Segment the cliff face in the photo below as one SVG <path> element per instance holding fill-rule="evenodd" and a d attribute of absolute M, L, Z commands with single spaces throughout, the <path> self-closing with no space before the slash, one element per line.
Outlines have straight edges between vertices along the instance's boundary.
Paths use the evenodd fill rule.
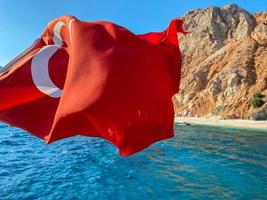
<path fill-rule="evenodd" d="M 260 13 L 252 15 L 234 4 L 231 4 L 221 8 L 213 7 L 191 11 L 181 18 L 185 21 L 185 29 L 191 33 L 187 36 L 179 35 L 180 41 L 180 46 L 183 56 L 183 64 L 180 91 L 174 98 L 175 109 L 178 116 L 200 116 L 215 115 L 230 118 L 248 118 L 257 113 L 265 113 L 267 109 L 267 103 L 256 109 L 252 107 L 252 103 L 253 95 L 258 92 L 267 97 L 267 12 Z M 267 98 L 263 98 L 263 101 L 267 102 Z"/>

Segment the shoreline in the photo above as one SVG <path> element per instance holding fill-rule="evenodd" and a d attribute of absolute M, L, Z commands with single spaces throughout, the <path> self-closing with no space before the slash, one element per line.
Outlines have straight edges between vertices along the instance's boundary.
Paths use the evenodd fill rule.
<path fill-rule="evenodd" d="M 198 125 L 221 126 L 220 127 L 240 128 L 247 129 L 251 129 L 266 130 L 267 132 L 267 120 L 265 121 L 244 120 L 242 119 L 226 119 L 226 120 L 215 117 L 175 117 L 174 122 L 181 123 L 186 123 Z"/>

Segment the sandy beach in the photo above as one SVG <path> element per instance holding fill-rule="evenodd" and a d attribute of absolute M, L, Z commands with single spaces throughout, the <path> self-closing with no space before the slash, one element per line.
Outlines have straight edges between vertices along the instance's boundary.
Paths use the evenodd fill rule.
<path fill-rule="evenodd" d="M 175 122 L 183 123 L 187 123 L 201 125 L 221 126 L 225 126 L 229 127 L 240 128 L 257 129 L 266 130 L 267 132 L 267 121 L 262 121 L 246 120 L 238 119 L 224 120 L 219 118 L 213 117 L 207 118 L 209 117 L 176 117 L 175 120 Z"/>

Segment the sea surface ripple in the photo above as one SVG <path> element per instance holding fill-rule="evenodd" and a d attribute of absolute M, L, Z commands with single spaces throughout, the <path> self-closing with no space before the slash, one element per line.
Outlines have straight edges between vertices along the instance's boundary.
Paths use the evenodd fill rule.
<path fill-rule="evenodd" d="M 183 126 L 179 124 L 175 125 L 176 137 L 153 145 L 144 151 L 129 157 L 123 158 L 119 156 L 115 147 L 106 141 L 96 138 L 83 137 L 79 136 L 59 141 L 49 145 L 21 130 L 0 123 L 0 200 L 27 199 L 53 200 L 66 199 L 106 199 L 110 200 L 147 199 L 201 199 L 205 200 L 212 199 L 267 199 L 267 131 L 246 130 L 201 126 Z"/>

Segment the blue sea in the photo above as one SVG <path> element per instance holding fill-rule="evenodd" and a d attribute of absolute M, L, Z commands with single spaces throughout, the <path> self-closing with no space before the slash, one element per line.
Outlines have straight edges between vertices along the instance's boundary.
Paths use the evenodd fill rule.
<path fill-rule="evenodd" d="M 28 199 L 59 200 L 64 199 L 131 200 L 162 199 L 166 200 L 195 199 L 201 199 L 205 200 L 212 199 L 267 199 L 267 131 L 245 130 L 203 126 L 183 126 L 179 124 L 175 125 L 176 134 L 174 138 L 161 142 L 156 143 L 144 151 L 126 158 L 120 157 L 114 146 L 104 140 L 79 136 L 63 140 L 49 145 L 19 129 L 0 123 L 0 200 L 13 199 Z"/>

